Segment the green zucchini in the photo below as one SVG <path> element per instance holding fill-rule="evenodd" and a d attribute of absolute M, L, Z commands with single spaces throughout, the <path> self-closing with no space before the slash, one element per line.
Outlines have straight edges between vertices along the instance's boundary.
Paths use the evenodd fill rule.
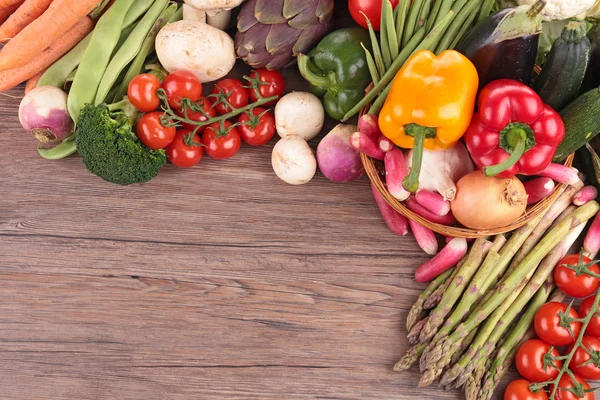
<path fill-rule="evenodd" d="M 578 98 L 561 111 L 560 114 L 565 125 L 565 136 L 555 153 L 554 162 L 563 162 L 569 155 L 585 145 L 589 141 L 600 133 L 600 87 L 589 91 Z"/>
<path fill-rule="evenodd" d="M 566 25 L 558 39 L 554 43 L 540 75 L 535 83 L 534 88 L 544 102 L 559 112 L 577 97 L 580 91 L 590 59 L 591 49 L 591 43 L 586 34 L 585 22 L 573 21 Z"/>

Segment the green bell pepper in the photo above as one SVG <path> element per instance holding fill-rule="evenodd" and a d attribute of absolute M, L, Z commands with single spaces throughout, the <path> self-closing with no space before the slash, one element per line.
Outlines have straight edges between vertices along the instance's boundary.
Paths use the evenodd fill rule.
<path fill-rule="evenodd" d="M 370 39 L 366 30 L 359 28 L 347 28 L 334 31 L 321 40 L 319 44 L 306 55 L 300 55 L 297 60 L 301 74 L 311 85 L 311 92 L 318 96 L 323 98 L 323 103 L 327 115 L 336 120 L 341 120 L 347 112 L 353 108 L 365 96 L 365 90 L 371 81 L 371 77 L 366 59 L 366 55 L 361 43 L 366 47 L 370 48 Z"/>

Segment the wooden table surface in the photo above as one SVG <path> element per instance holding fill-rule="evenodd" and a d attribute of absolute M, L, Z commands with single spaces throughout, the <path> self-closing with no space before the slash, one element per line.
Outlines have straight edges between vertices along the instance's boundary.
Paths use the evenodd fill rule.
<path fill-rule="evenodd" d="M 34 140 L 19 127 L 17 112 L 22 87 L 0 98 L 0 148 L 0 295 L 0 398 L 4 400 L 56 399 L 145 399 L 460 399 L 462 392 L 445 392 L 435 386 L 425 390 L 417 390 L 418 370 L 395 374 L 391 368 L 407 347 L 405 324 L 406 313 L 423 287 L 413 281 L 414 268 L 427 259 L 411 237 L 394 237 L 380 218 L 366 177 L 348 184 L 334 184 L 319 174 L 307 185 L 296 187 L 281 182 L 271 170 L 270 155 L 274 141 L 261 149 L 245 147 L 232 161 L 217 161 L 205 157 L 199 166 L 187 171 L 168 166 L 150 183 L 125 187 L 114 186 L 89 173 L 76 155 L 57 162 L 39 158 Z M 295 69 L 284 71 L 290 90 L 307 89 Z M 237 76 L 248 70 L 237 66 Z"/>

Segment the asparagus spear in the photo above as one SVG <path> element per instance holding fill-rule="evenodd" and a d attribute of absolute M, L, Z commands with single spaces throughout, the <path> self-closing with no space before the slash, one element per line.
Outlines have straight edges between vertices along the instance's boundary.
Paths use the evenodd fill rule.
<path fill-rule="evenodd" d="M 412 307 L 408 314 L 406 325 L 408 331 L 411 331 L 414 326 L 419 320 L 423 318 L 424 310 L 423 306 L 428 298 L 443 284 L 445 283 L 452 274 L 456 268 L 451 268 L 443 273 L 430 283 L 428 287 L 421 294 L 415 303 Z"/>
<path fill-rule="evenodd" d="M 415 345 L 419 343 L 419 336 L 423 328 L 427 322 L 429 318 L 429 316 L 428 316 L 423 319 L 417 322 L 409 332 L 407 336 L 408 343 L 411 345 Z"/>
<path fill-rule="evenodd" d="M 486 361 L 478 364 L 473 374 L 469 376 L 465 386 L 465 396 L 466 400 L 478 400 L 478 395 L 481 389 L 481 385 L 483 377 L 488 368 L 490 363 L 489 360 L 484 360 Z"/>
<path fill-rule="evenodd" d="M 407 350 L 402 358 L 394 365 L 393 370 L 397 372 L 405 370 L 409 368 L 418 360 L 426 346 L 426 344 L 419 344 L 414 346 Z"/>
<path fill-rule="evenodd" d="M 421 343 L 427 342 L 435 335 L 439 328 L 444 322 L 445 317 L 449 314 L 457 301 L 479 268 L 493 243 L 479 237 L 474 243 L 467 257 L 467 261 L 463 264 L 443 295 L 439 305 L 430 315 L 430 317 L 422 330 L 419 338 Z"/>
<path fill-rule="evenodd" d="M 510 366 L 515 355 L 522 343 L 535 337 L 535 332 L 532 325 L 537 310 L 547 301 L 549 292 L 540 289 L 532 301 L 513 329 L 506 337 L 496 353 L 494 360 L 485 375 L 485 379 L 481 384 L 481 388 L 478 399 L 487 400 L 491 398 L 496 387 L 507 371 Z M 559 289 L 555 289 L 550 296 L 550 301 L 562 301 L 565 297 L 564 293 Z"/>
<path fill-rule="evenodd" d="M 514 258 L 508 270 L 509 271 L 514 270 L 534 247 L 560 214 L 570 205 L 573 197 L 577 191 L 583 187 L 583 182 L 567 187 L 563 192 L 549 208 L 544 219 L 540 223 L 525 242 Z"/>
<path fill-rule="evenodd" d="M 441 341 L 428 353 L 425 362 L 428 369 L 420 382 L 420 386 L 428 386 L 437 376 L 436 371 L 448 364 L 452 356 L 459 348 L 461 339 L 468 336 L 471 331 L 476 328 L 498 307 L 508 298 L 514 288 L 520 286 L 524 280 L 529 280 L 533 272 L 532 268 L 538 264 L 553 248 L 569 234 L 570 230 L 584 223 L 599 212 L 600 206 L 595 200 L 584 205 L 548 233 L 525 258 L 514 271 L 503 278 L 495 287 L 492 295 L 471 313 L 467 319 L 456 328 L 452 334 Z"/>

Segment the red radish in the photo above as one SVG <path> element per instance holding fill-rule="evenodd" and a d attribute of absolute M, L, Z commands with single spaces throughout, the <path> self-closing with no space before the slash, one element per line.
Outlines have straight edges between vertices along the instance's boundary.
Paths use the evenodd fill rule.
<path fill-rule="evenodd" d="M 319 169 L 327 178 L 335 182 L 348 182 L 356 179 L 364 174 L 364 170 L 359 153 L 355 149 L 351 147 L 349 142 L 351 134 L 356 130 L 356 127 L 351 125 L 337 124 L 320 142 L 317 148 L 316 155 Z"/>
<path fill-rule="evenodd" d="M 386 137 L 382 135 L 378 138 L 378 146 L 380 150 L 386 153 L 390 151 L 394 148 L 394 144 L 391 140 Z"/>
<path fill-rule="evenodd" d="M 379 147 L 377 142 L 361 132 L 355 132 L 351 135 L 350 142 L 351 146 L 355 149 L 363 153 L 372 158 L 379 160 L 384 160 L 385 154 Z"/>
<path fill-rule="evenodd" d="M 429 211 L 437 215 L 442 216 L 447 215 L 450 211 L 450 202 L 444 199 L 440 194 L 424 189 L 417 191 L 415 198 L 418 203 Z"/>
<path fill-rule="evenodd" d="M 406 191 L 403 186 L 403 180 L 409 174 L 405 164 L 404 155 L 401 149 L 397 148 L 393 148 L 392 150 L 386 153 L 384 158 L 385 164 L 386 178 L 385 178 L 387 187 L 391 195 L 402 202 L 411 196 L 410 192 Z"/>
<path fill-rule="evenodd" d="M 539 173 L 540 176 L 548 177 L 552 179 L 557 182 L 564 184 L 573 185 L 577 183 L 580 179 L 578 175 L 578 170 L 574 168 L 565 166 L 561 164 L 551 163 L 545 170 Z"/>
<path fill-rule="evenodd" d="M 409 219 L 408 222 L 415 238 L 418 244 L 424 252 L 430 255 L 435 255 L 438 250 L 438 244 L 437 239 L 434 232 L 428 228 L 422 225 L 415 221 Z"/>
<path fill-rule="evenodd" d="M 553 191 L 555 187 L 555 183 L 551 178 L 545 177 L 540 177 L 523 182 L 523 185 L 528 196 L 527 201 L 528 205 L 534 204 L 544 199 L 550 195 Z"/>
<path fill-rule="evenodd" d="M 415 277 L 418 282 L 422 283 L 431 281 L 444 272 L 455 265 L 467 255 L 468 245 L 466 239 L 462 238 L 454 238 L 436 255 L 430 260 L 423 264 L 416 270 Z"/>
<path fill-rule="evenodd" d="M 445 242 L 446 244 L 450 242 L 451 240 L 455 239 L 454 237 L 446 236 L 445 238 Z M 467 243 L 472 243 L 475 239 L 473 238 L 466 238 Z"/>
<path fill-rule="evenodd" d="M 371 184 L 372 188 L 373 195 L 378 206 L 381 214 L 389 229 L 396 234 L 402 236 L 406 235 L 408 232 L 408 224 L 407 219 L 391 207 L 381 195 L 375 186 Z"/>
<path fill-rule="evenodd" d="M 370 114 L 365 114 L 359 119 L 358 124 L 358 130 L 372 140 L 377 140 L 382 135 L 378 125 L 378 116 Z"/>
<path fill-rule="evenodd" d="M 573 198 L 573 205 L 581 206 L 592 200 L 596 199 L 598 194 L 598 190 L 593 186 L 586 186 L 575 194 Z"/>
<path fill-rule="evenodd" d="M 405 204 L 410 210 L 424 218 L 432 222 L 440 224 L 449 226 L 454 225 L 456 221 L 453 215 L 449 213 L 444 216 L 440 216 L 433 213 L 428 210 L 419 204 L 414 197 L 409 197 L 405 202 Z"/>
<path fill-rule="evenodd" d="M 600 214 L 597 214 L 591 225 L 585 238 L 583 244 L 583 249 L 586 254 L 596 254 L 600 249 Z"/>

